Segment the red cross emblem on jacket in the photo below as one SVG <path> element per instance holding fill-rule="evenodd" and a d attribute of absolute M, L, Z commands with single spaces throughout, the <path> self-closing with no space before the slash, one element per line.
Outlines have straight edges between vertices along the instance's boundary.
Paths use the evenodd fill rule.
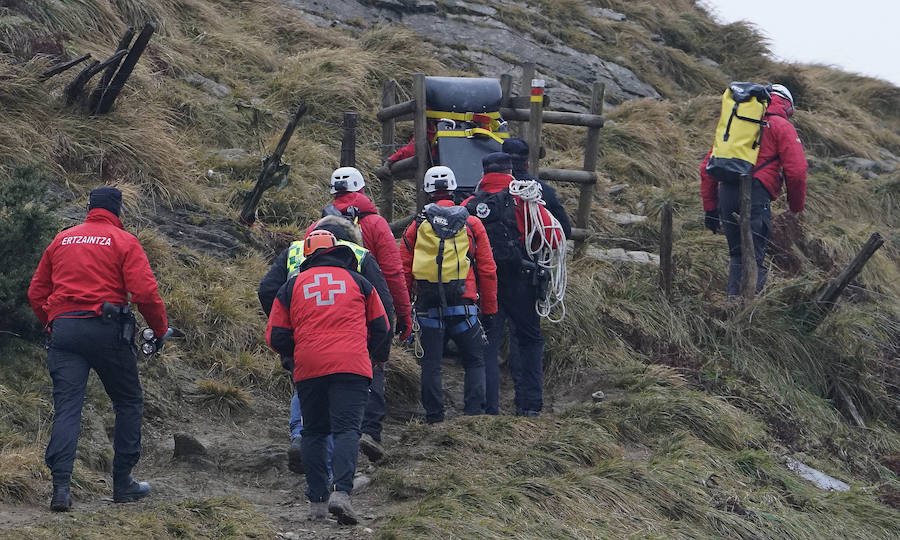
<path fill-rule="evenodd" d="M 314 274 L 313 282 L 303 286 L 303 290 L 304 298 L 309 299 L 315 298 L 317 306 L 335 305 L 335 295 L 346 293 L 346 286 L 344 281 L 335 279 L 331 273 Z"/>

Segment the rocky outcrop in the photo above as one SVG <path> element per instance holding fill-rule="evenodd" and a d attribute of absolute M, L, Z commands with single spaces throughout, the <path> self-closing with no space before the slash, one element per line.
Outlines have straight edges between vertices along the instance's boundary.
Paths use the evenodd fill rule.
<path fill-rule="evenodd" d="M 400 24 L 421 34 L 426 40 L 445 48 L 454 48 L 454 55 L 442 58 L 448 65 L 464 70 L 475 70 L 482 75 L 497 77 L 505 72 L 520 77 L 522 70 L 519 64 L 531 61 L 537 64 L 537 75 L 544 78 L 555 110 L 583 111 L 587 109 L 592 84 L 597 81 L 606 83 L 606 100 L 612 104 L 635 98 L 660 98 L 658 92 L 629 69 L 611 60 L 572 48 L 537 24 L 531 24 L 527 32 L 513 27 L 503 21 L 501 9 L 507 7 L 522 9 L 523 5 L 513 0 L 496 0 L 488 5 L 469 0 L 447 0 L 437 5 L 431 1 L 397 0 L 332 0 L 325 2 L 314 0 L 284 0 L 285 4 L 300 10 L 310 22 L 319 26 L 352 28 L 342 21 L 361 21 L 370 26 L 381 24 Z M 624 14 L 598 8 L 587 11 L 588 15 L 626 23 Z M 539 24 L 543 20 L 548 28 L 551 24 L 539 14 L 533 12 L 530 17 Z M 584 26 L 584 30 L 600 40 L 604 37 Z"/>
<path fill-rule="evenodd" d="M 845 168 L 855 172 L 867 179 L 873 179 L 879 175 L 893 172 L 897 169 L 898 165 L 894 162 L 887 160 L 875 160 L 858 157 L 844 157 L 832 160 L 834 164 Z"/>
<path fill-rule="evenodd" d="M 587 248 L 586 256 L 597 260 L 615 263 L 649 264 L 658 266 L 660 260 L 659 255 L 650 253 L 645 251 L 627 251 L 621 248 L 615 248 L 606 250 L 591 246 Z"/>
<path fill-rule="evenodd" d="M 157 227 L 157 230 L 169 238 L 174 245 L 189 248 L 197 252 L 217 257 L 234 257 L 247 247 L 249 240 L 245 231 L 238 228 L 232 220 L 205 215 L 196 209 L 192 211 L 181 209 L 173 211 L 160 207 L 151 219 Z"/>

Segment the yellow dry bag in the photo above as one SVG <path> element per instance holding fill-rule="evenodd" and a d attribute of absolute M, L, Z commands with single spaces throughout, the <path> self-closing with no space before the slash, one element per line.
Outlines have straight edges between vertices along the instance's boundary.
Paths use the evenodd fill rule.
<path fill-rule="evenodd" d="M 435 204 L 426 206 L 419 220 L 413 256 L 412 274 L 417 283 L 417 295 L 421 300 L 432 296 L 434 302 L 443 305 L 457 301 L 465 291 L 465 281 L 469 273 L 470 263 L 468 258 L 469 244 L 466 221 L 469 215 L 464 206 L 443 207 Z"/>
<path fill-rule="evenodd" d="M 712 153 L 706 168 L 707 173 L 718 181 L 733 183 L 739 182 L 741 176 L 753 173 L 758 157 L 763 130 L 768 124 L 764 119 L 770 100 L 769 87 L 747 82 L 732 82 L 722 96 L 720 117 L 716 130 Z"/>

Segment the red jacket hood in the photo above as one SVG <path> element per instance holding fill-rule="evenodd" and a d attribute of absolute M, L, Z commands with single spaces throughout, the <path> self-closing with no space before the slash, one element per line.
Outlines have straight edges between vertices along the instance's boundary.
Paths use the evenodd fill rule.
<path fill-rule="evenodd" d="M 790 101 L 779 95 L 772 94 L 772 99 L 766 111 L 768 115 L 776 115 L 784 118 L 789 119 L 791 115 L 788 111 L 792 109 Z"/>
<path fill-rule="evenodd" d="M 89 211 L 85 220 L 85 223 L 108 223 L 120 229 L 125 229 L 120 219 L 114 213 L 102 208 L 94 208 Z"/>
<path fill-rule="evenodd" d="M 360 212 L 367 213 L 377 213 L 377 209 L 373 202 L 365 195 L 359 192 L 347 192 L 338 195 L 333 202 L 334 206 L 341 212 L 345 211 L 348 207 L 353 206 L 357 208 Z"/>
<path fill-rule="evenodd" d="M 489 193 L 496 193 L 508 188 L 510 183 L 514 180 L 514 177 L 508 174 L 502 173 L 488 173 L 483 176 L 476 189 L 479 191 L 485 191 Z"/>

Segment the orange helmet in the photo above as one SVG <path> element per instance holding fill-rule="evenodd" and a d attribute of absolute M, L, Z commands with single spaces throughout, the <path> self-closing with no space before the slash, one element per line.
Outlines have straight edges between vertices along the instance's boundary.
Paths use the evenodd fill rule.
<path fill-rule="evenodd" d="M 324 230 L 314 230 L 304 239 L 304 257 L 308 257 L 318 250 L 325 248 L 330 248 L 336 246 L 336 238 L 331 232 Z"/>

